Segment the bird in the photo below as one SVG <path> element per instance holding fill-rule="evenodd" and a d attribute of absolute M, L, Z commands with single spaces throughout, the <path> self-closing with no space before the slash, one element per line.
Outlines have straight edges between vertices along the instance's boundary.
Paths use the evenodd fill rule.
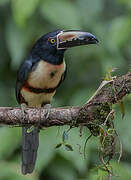
<path fill-rule="evenodd" d="M 76 30 L 55 30 L 57 31 L 50 32 L 46 34 L 41 37 L 36 41 L 27 57 L 22 64 L 18 70 L 16 84 L 16 98 L 18 103 L 20 104 L 23 116 L 25 112 L 26 107 L 45 108 L 49 112 L 47 107 L 51 104 L 51 101 L 56 92 L 56 90 L 64 80 L 66 76 L 66 64 L 64 58 L 64 54 L 67 49 L 77 46 L 92 44 L 96 44 L 100 41 L 92 34 L 88 32 L 84 31 Z M 22 162 L 21 171 L 23 175 L 29 174 L 33 172 L 35 165 L 37 157 L 37 152 L 39 144 L 39 132 L 40 128 L 37 124 L 32 130 L 28 132 L 28 130 L 32 125 L 28 123 L 22 127 Z M 48 121 L 48 116 L 47 119 Z"/>

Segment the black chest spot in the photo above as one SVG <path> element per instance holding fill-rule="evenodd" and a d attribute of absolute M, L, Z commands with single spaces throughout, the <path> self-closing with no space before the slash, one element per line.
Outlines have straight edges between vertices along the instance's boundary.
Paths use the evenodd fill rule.
<path fill-rule="evenodd" d="M 55 71 L 50 72 L 50 77 L 53 78 L 57 72 L 57 70 L 53 70 Z"/>

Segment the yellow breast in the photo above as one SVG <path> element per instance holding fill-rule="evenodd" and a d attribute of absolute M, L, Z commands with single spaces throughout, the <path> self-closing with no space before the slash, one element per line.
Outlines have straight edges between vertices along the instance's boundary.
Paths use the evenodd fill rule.
<path fill-rule="evenodd" d="M 34 94 L 36 93 L 26 91 L 24 88 L 22 88 L 21 93 L 26 102 L 28 103 L 28 107 L 42 107 L 40 106 L 44 103 L 50 103 L 50 102 L 52 99 L 56 91 L 55 91 L 52 93 L 46 93 Z"/>
<path fill-rule="evenodd" d="M 35 70 L 31 72 L 30 72 L 28 80 L 29 85 L 36 88 L 44 88 L 42 89 L 52 88 L 57 86 L 61 78 L 61 77 L 65 70 L 66 66 L 64 60 L 62 64 L 58 65 L 53 65 L 45 61 L 41 60 L 38 64 Z"/>

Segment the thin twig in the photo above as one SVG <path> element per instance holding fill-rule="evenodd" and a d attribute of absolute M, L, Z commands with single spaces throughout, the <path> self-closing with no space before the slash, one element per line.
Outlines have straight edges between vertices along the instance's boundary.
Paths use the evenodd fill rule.
<path fill-rule="evenodd" d="M 87 102 L 88 103 L 92 101 L 92 100 L 98 93 L 103 87 L 111 82 L 113 82 L 113 79 L 109 81 L 104 80 L 104 82 L 103 80 L 99 87 L 93 95 Z"/>
<path fill-rule="evenodd" d="M 123 152 L 122 147 L 122 143 L 119 135 L 115 129 L 115 133 L 118 138 L 120 147 L 119 158 L 118 159 L 118 163 L 119 163 L 122 156 L 122 150 Z"/>
<path fill-rule="evenodd" d="M 84 159 L 86 159 L 86 152 L 85 154 L 86 150 L 86 146 L 88 141 L 92 136 L 92 134 L 90 134 L 86 140 L 84 144 Z"/>
<path fill-rule="evenodd" d="M 113 114 L 115 111 L 112 109 L 107 116 L 105 121 L 103 125 L 105 126 L 111 114 Z"/>
<path fill-rule="evenodd" d="M 100 85 L 100 86 L 94 94 L 87 102 L 87 103 L 81 106 L 75 107 L 70 107 L 52 108 L 49 116 L 48 121 L 45 121 L 45 111 L 43 107 L 41 110 L 41 114 L 39 108 L 27 108 L 26 111 L 26 115 L 27 113 L 26 119 L 21 120 L 21 109 L 19 108 L 5 107 L 1 107 L 0 110 L 0 124 L 11 125 L 19 125 L 23 126 L 27 124 L 36 125 L 40 124 L 41 127 L 61 126 L 66 125 L 73 125 L 73 127 L 77 127 L 83 125 L 83 126 L 87 126 L 92 123 L 96 121 L 96 120 L 99 121 L 103 120 L 103 123 L 107 121 L 112 112 L 108 115 L 106 119 L 103 119 L 102 115 L 99 111 L 99 107 L 104 107 L 105 103 L 109 106 L 108 110 L 111 109 L 113 104 L 116 104 L 122 100 L 124 96 L 128 95 L 131 91 L 131 72 L 128 72 L 128 73 L 120 77 L 113 78 L 111 81 L 106 81 L 104 80 Z M 104 113 L 108 113 L 107 109 L 103 109 Z M 111 90 L 114 88 L 115 89 L 115 93 Z M 41 115 L 41 121 L 40 118 L 40 113 Z"/>

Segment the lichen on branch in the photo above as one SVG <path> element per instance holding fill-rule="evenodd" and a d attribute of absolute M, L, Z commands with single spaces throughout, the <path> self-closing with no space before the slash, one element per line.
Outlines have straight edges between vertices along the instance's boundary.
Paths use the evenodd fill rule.
<path fill-rule="evenodd" d="M 59 126 L 68 125 L 72 125 L 78 127 L 79 125 L 83 125 L 88 127 L 97 122 L 100 124 L 104 123 L 108 115 L 111 111 L 112 109 L 112 105 L 115 104 L 119 103 L 127 94 L 131 93 L 131 72 L 128 72 L 127 74 L 120 77 L 113 78 L 113 80 L 104 82 L 106 81 L 104 80 L 96 92 L 92 97 L 91 99 L 86 102 L 83 106 L 74 107 L 70 107 L 52 108 L 47 122 L 45 119 L 45 112 L 44 108 L 27 108 L 26 113 L 26 117 L 23 121 L 22 118 L 21 108 L 9 107 L 1 107 L 0 110 L 0 124 L 14 125 L 18 125 L 22 126 L 26 124 L 38 125 L 38 124 L 42 127 Z"/>
<path fill-rule="evenodd" d="M 86 143 L 85 143 L 84 150 L 86 149 L 86 144 L 90 137 L 93 135 L 98 137 L 99 141 L 99 148 L 98 146 L 99 158 L 103 165 L 103 169 L 108 173 L 108 179 L 112 179 L 111 178 L 113 174 L 112 167 L 110 167 L 109 162 L 114 156 L 116 153 L 116 139 L 119 140 L 120 149 L 119 150 L 119 155 L 118 160 L 119 162 L 122 154 L 122 145 L 118 134 L 114 126 L 114 111 L 112 107 L 113 104 L 121 103 L 123 98 L 131 92 L 131 72 L 128 72 L 127 74 L 120 77 L 115 77 L 109 80 L 103 80 L 96 92 L 94 94 L 84 105 L 76 107 L 70 107 L 52 108 L 49 115 L 48 120 L 45 119 L 46 115 L 44 108 L 26 108 L 26 116 L 24 120 L 22 117 L 21 108 L 9 107 L 0 107 L 0 124 L 7 125 L 13 125 L 24 126 L 27 124 L 38 125 L 41 127 L 46 127 L 57 126 L 70 125 L 70 127 L 76 127 L 80 126 L 81 127 L 86 126 L 90 130 L 91 134 L 87 139 Z M 65 143 L 66 149 L 73 150 L 71 146 Z M 57 147 L 58 149 L 62 144 L 61 142 Z M 123 104 L 122 105 L 123 116 L 124 115 Z M 84 154 L 85 156 L 85 151 Z"/>

